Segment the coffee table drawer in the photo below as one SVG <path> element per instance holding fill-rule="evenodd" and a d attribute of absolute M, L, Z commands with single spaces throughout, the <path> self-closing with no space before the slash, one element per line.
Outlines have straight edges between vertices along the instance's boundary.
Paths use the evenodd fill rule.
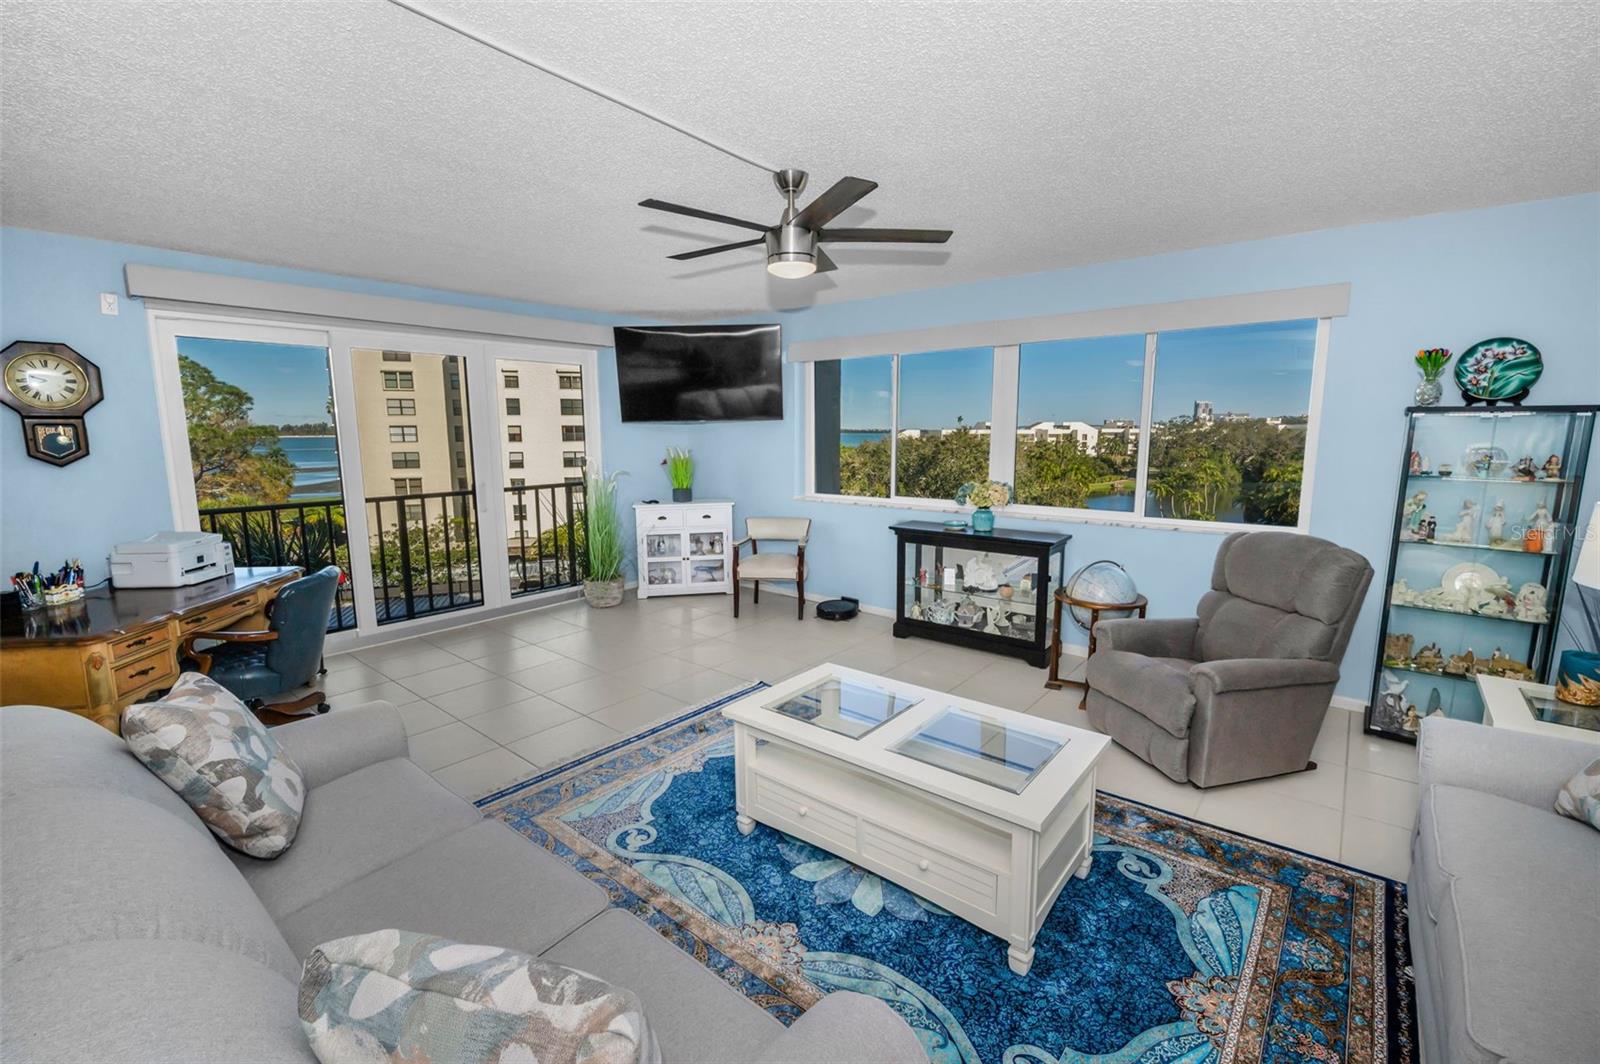
<path fill-rule="evenodd" d="M 895 833 L 871 821 L 862 821 L 860 830 L 862 858 L 888 869 L 891 878 L 934 901 L 951 903 L 961 910 L 975 909 L 984 914 L 998 916 L 1000 912 L 1000 877 L 992 870 L 964 860 L 942 850 Z"/>
<path fill-rule="evenodd" d="M 842 807 L 796 792 L 791 786 L 761 774 L 756 774 L 753 779 L 754 818 L 775 827 L 802 835 L 840 856 L 849 857 L 855 855 L 857 844 L 857 817 Z"/>

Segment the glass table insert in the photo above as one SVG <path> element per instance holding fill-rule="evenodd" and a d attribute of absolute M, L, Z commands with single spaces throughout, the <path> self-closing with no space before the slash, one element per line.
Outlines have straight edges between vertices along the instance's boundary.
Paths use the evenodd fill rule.
<path fill-rule="evenodd" d="M 921 701 L 862 681 L 829 677 L 792 695 L 765 705 L 766 709 L 850 738 L 860 738 Z"/>
<path fill-rule="evenodd" d="M 890 747 L 891 751 L 921 762 L 1001 789 L 1019 795 L 1056 753 L 1065 747 L 1067 740 L 1052 737 L 955 708 L 947 708 L 907 737 Z"/>

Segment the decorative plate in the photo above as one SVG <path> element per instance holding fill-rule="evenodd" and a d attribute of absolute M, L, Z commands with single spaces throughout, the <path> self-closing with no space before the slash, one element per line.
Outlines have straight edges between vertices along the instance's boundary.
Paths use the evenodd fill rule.
<path fill-rule="evenodd" d="M 1455 380 L 1467 403 L 1475 401 L 1520 403 L 1542 375 L 1542 358 L 1538 349 L 1526 341 L 1517 338 L 1501 337 L 1480 341 L 1462 353 L 1455 363 Z"/>
<path fill-rule="evenodd" d="M 1459 592 L 1466 591 L 1483 590 L 1489 587 L 1504 584 L 1505 580 L 1493 568 L 1477 563 L 1462 563 L 1447 569 L 1441 579 L 1441 585 L 1445 590 Z"/>

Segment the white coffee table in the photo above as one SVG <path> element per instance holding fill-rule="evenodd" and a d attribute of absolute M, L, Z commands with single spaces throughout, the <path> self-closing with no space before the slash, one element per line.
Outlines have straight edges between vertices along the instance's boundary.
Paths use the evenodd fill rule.
<path fill-rule="evenodd" d="M 1550 735 L 1600 744 L 1600 731 L 1538 719 L 1524 697 L 1525 693 L 1554 701 L 1554 686 L 1480 674 L 1476 679 L 1484 708 L 1483 723 L 1498 728 Z M 1568 712 L 1595 712 L 1577 710 Z"/>
<path fill-rule="evenodd" d="M 1033 963 L 1033 940 L 1070 876 L 1087 877 L 1092 859 L 1096 765 L 1110 740 L 1093 732 L 840 666 L 824 664 L 730 704 L 721 711 L 735 723 L 738 828 L 748 835 L 758 820 L 881 875 L 1007 941 L 1011 970 L 1025 976 Z"/>

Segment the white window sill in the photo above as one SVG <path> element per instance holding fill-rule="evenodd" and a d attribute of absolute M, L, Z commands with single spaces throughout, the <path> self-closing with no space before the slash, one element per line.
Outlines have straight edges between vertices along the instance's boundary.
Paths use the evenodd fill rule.
<path fill-rule="evenodd" d="M 1056 509 L 1024 506 L 1008 506 L 995 510 L 997 520 L 1019 520 L 1045 522 L 1055 524 L 1088 524 L 1224 535 L 1239 531 L 1271 530 L 1307 534 L 1305 528 L 1143 517 L 1101 511 Z M 908 498 L 886 498 L 821 494 L 802 494 L 793 497 L 794 501 L 965 515 L 972 513 L 972 508 L 945 501 Z"/>

